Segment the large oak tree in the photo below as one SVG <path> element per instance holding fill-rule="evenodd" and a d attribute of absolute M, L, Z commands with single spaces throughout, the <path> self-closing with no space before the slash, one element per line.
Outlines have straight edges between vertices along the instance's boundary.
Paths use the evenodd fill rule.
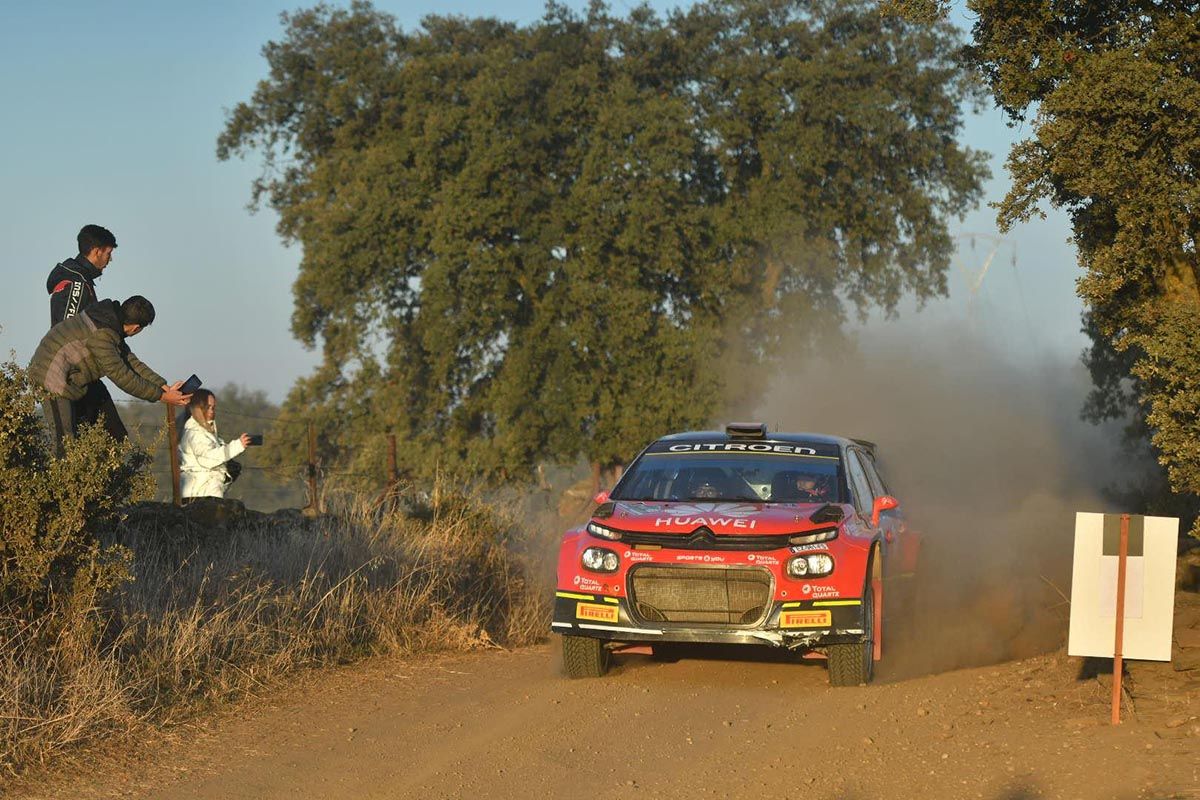
<path fill-rule="evenodd" d="M 403 466 L 419 472 L 462 467 L 490 476 L 519 475 L 546 459 L 619 463 L 654 435 L 702 425 L 755 391 L 784 331 L 802 331 L 812 340 L 835 335 L 845 315 L 877 306 L 891 311 L 906 292 L 924 299 L 941 293 L 951 248 L 946 222 L 978 202 L 983 157 L 959 145 L 960 109 L 973 90 L 955 55 L 960 42 L 952 28 L 881 17 L 872 3 L 833 0 L 742 0 L 700 4 L 663 18 L 641 7 L 620 18 L 597 2 L 581 15 L 551 4 L 542 20 L 522 26 L 489 19 L 431 17 L 409 33 L 366 3 L 287 14 L 283 37 L 264 48 L 270 75 L 231 113 L 218 145 L 219 158 L 257 152 L 265 166 L 253 193 L 279 213 L 279 233 L 303 247 L 292 330 L 305 344 L 323 348 L 323 364 L 288 395 L 286 415 L 316 421 L 324 454 L 347 464 L 382 465 L 382 431 L 398 433 Z"/>

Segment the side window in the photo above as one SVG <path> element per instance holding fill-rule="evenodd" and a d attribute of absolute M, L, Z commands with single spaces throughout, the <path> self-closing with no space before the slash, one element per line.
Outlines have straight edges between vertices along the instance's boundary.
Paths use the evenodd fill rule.
<path fill-rule="evenodd" d="M 853 450 L 847 450 L 847 467 L 855 500 L 855 504 L 860 513 L 866 515 L 870 514 L 874 500 L 868 479 L 860 462 L 858 454 Z"/>
<path fill-rule="evenodd" d="M 890 493 L 887 489 L 878 473 L 874 460 L 871 456 L 864 453 L 859 453 L 860 457 L 874 496 L 879 497 Z"/>

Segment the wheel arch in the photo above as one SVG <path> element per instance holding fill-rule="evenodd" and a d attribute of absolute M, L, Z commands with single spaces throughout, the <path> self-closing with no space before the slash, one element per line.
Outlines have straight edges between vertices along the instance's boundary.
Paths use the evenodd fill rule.
<path fill-rule="evenodd" d="M 873 604 L 872 624 L 873 628 L 871 632 L 873 648 L 873 660 L 877 662 L 882 660 L 883 652 L 884 580 L 882 542 L 877 537 L 872 544 L 863 588 L 862 597 L 866 599 L 868 586 L 870 587 Z M 867 610 L 863 608 L 863 615 L 865 619 Z"/>

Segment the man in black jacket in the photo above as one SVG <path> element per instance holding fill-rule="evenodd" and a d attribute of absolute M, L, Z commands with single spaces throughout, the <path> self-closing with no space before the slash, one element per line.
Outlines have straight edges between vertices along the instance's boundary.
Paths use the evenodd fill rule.
<path fill-rule="evenodd" d="M 77 237 L 78 255 L 56 265 L 48 276 L 46 287 L 50 297 L 51 327 L 75 315 L 97 302 L 95 282 L 111 261 L 113 250 L 118 246 L 115 237 L 108 229 L 90 223 L 81 229 Z M 97 380 L 88 385 L 84 398 L 71 403 L 75 420 L 79 423 L 93 424 L 102 421 L 107 432 L 118 442 L 127 438 L 127 432 L 117 412 L 108 389 L 102 381 Z"/>

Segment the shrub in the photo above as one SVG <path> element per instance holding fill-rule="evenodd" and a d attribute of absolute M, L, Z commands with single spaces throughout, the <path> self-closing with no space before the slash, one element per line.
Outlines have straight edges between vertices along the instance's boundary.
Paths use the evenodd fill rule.
<path fill-rule="evenodd" d="M 98 426 L 84 429 L 79 438 L 69 442 L 64 457 L 55 458 L 36 408 L 36 398 L 22 369 L 7 361 L 0 368 L 0 481 L 0 600 L 0 605 L 7 614 L 30 620 L 48 612 L 91 609 L 100 597 L 128 578 L 129 552 L 120 546 L 102 546 L 93 534 L 99 526 L 113 519 L 118 508 L 151 495 L 154 486 L 147 472 L 148 456 L 128 443 L 118 445 Z"/>

